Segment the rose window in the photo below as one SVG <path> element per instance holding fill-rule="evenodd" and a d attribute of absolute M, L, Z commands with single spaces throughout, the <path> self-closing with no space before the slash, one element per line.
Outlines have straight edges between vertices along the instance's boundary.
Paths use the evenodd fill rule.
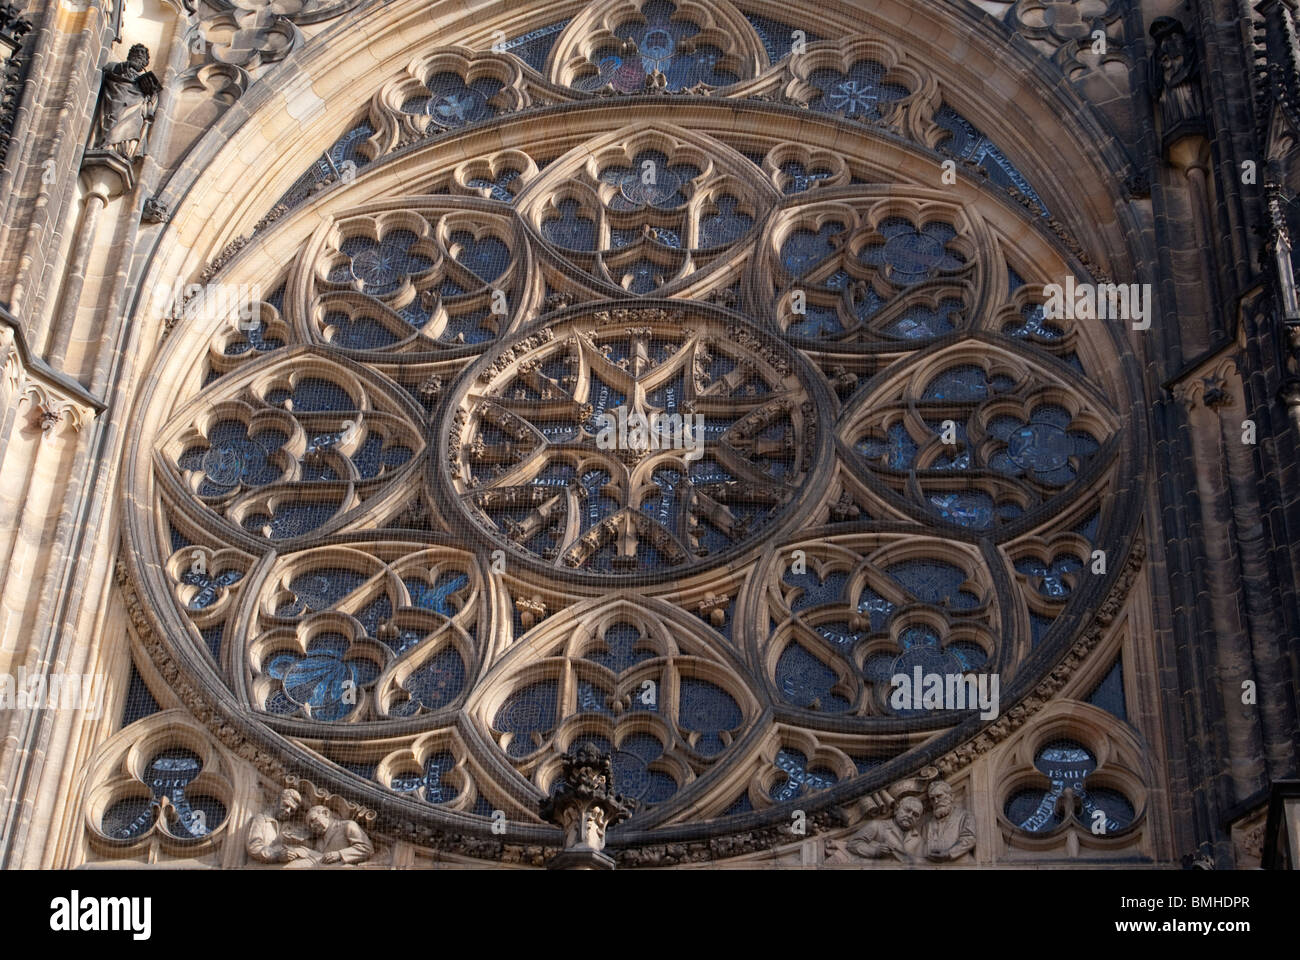
<path fill-rule="evenodd" d="M 130 452 L 129 575 L 173 660 L 218 717 L 284 766 L 375 812 L 373 831 L 433 848 L 445 835 L 544 848 L 559 842 L 538 806 L 559 784 L 562 754 L 590 743 L 611 758 L 616 789 L 639 801 L 635 815 L 610 831 L 611 850 L 764 830 L 867 798 L 945 755 L 959 768 L 989 722 L 970 709 L 890 703 L 896 674 L 999 675 L 1005 717 L 1060 664 L 1114 588 L 1134 533 L 1140 423 L 1120 370 L 1133 359 L 1105 325 L 1042 319 L 1043 288 L 1076 263 L 1055 236 L 976 177 L 942 190 L 905 172 L 937 169 L 945 130 L 935 122 L 917 142 L 872 124 L 916 105 L 920 67 L 808 37 L 808 62 L 787 55 L 792 27 L 718 4 L 620 0 L 497 51 L 431 51 L 337 134 L 360 169 L 287 196 L 292 205 L 214 276 L 264 290 L 251 323 L 193 315 L 166 340 L 160 362 L 176 373 L 145 397 L 142 434 Z M 1048 745 L 1005 798 L 1006 829 L 1041 834 L 1100 810 L 1118 832 L 1141 817 L 1092 742 Z M 157 750 L 118 783 L 100 818 L 104 843 L 135 842 L 153 831 L 190 843 L 200 828 L 154 816 L 161 805 L 204 811 L 209 830 L 224 820 L 228 790 L 209 761 Z M 652 97 L 646 82 L 709 96 Z M 770 132 L 797 117 L 801 142 Z"/>

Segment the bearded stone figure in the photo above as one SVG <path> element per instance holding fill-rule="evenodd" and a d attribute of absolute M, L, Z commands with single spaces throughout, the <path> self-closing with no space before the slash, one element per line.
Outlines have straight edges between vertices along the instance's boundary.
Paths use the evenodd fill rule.
<path fill-rule="evenodd" d="M 1204 127 L 1204 107 L 1201 92 L 1195 51 L 1182 24 L 1172 17 L 1161 17 L 1152 23 L 1150 33 L 1156 44 L 1153 60 L 1153 88 L 1156 92 L 1162 120 L 1162 134 L 1167 145 L 1186 135 L 1202 131 Z"/>
<path fill-rule="evenodd" d="M 144 155 L 147 150 L 147 134 L 153 119 L 161 84 L 155 75 L 147 69 L 150 58 L 148 49 L 142 43 L 130 47 L 126 61 L 110 62 L 104 69 L 100 97 L 100 108 L 96 147 L 110 151 L 129 161 Z"/>

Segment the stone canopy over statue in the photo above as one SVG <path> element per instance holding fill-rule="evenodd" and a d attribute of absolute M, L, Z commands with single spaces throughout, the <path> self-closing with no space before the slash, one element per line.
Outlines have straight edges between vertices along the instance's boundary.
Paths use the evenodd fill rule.
<path fill-rule="evenodd" d="M 147 136 L 154 116 L 161 84 L 155 74 L 147 69 L 150 59 L 149 51 L 143 44 L 135 44 L 130 49 L 125 61 L 111 62 L 104 68 L 99 101 L 99 111 L 94 146 L 98 149 L 110 151 L 130 162 L 147 153 Z"/>

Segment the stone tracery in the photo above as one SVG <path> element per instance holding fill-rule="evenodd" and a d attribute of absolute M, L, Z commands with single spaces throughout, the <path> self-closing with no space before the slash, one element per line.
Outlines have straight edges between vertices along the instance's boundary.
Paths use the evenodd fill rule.
<path fill-rule="evenodd" d="M 458 166 L 428 171 L 427 190 L 399 191 L 331 216 L 303 244 L 247 328 L 227 322 L 208 349 L 206 387 L 177 406 L 155 445 L 161 520 L 183 539 L 167 557 L 178 605 L 220 636 L 220 671 L 250 713 L 299 742 L 318 744 L 332 725 L 403 743 L 325 752 L 352 775 L 433 807 L 537 823 L 534 799 L 557 785 L 562 755 L 590 742 L 612 755 L 615 787 L 641 803 L 630 824 L 646 830 L 689 820 L 692 803 L 710 820 L 766 809 L 850 782 L 962 719 L 894 712 L 883 695 L 892 667 L 911 650 L 972 672 L 997 667 L 1009 681 L 1063 613 L 1096 602 L 1082 572 L 1092 546 L 1125 537 L 1111 513 L 1097 519 L 1100 480 L 1118 468 L 1124 395 L 1086 379 L 1114 349 L 1103 337 L 1041 318 L 1041 289 L 1065 263 L 1044 241 L 1008 241 L 1006 211 L 988 211 L 917 184 L 876 180 L 864 158 L 817 143 L 745 152 L 697 126 L 622 125 L 549 156 L 474 142 L 475 125 L 526 107 L 537 88 L 507 57 L 448 50 L 377 95 L 360 155 L 375 172 L 406 135 L 466 138 Z M 669 91 L 780 79 L 787 95 L 835 118 L 915 127 L 936 102 L 933 78 L 863 44 L 774 70 L 756 33 L 731 40 L 658 4 L 623 4 L 593 27 L 567 26 L 550 59 L 549 80 L 584 98 L 639 93 L 658 74 Z M 705 457 L 596 448 L 594 417 L 618 409 L 704 415 Z M 610 606 L 592 597 L 601 579 L 634 592 Z M 703 291 L 735 290 L 723 306 L 701 304 Z M 791 551 L 806 552 L 808 573 L 790 572 Z M 508 576 L 487 568 L 501 549 Z"/>

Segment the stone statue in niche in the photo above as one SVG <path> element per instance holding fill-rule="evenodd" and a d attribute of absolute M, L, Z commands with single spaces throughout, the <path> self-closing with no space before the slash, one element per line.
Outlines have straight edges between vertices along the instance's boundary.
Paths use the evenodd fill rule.
<path fill-rule="evenodd" d="M 286 863 L 294 860 L 309 859 L 314 852 L 311 847 L 310 832 L 300 815 L 304 804 L 302 796 L 296 789 L 286 788 L 279 796 L 275 810 L 270 813 L 257 814 L 250 820 L 246 844 L 247 852 L 252 859 L 266 863 Z"/>
<path fill-rule="evenodd" d="M 951 862 L 963 858 L 974 849 L 976 842 L 975 820 L 972 814 L 953 800 L 951 784 L 936 778 L 926 788 L 925 801 L 917 795 L 906 795 L 896 803 L 891 817 L 867 821 L 856 834 L 846 840 L 827 840 L 825 849 L 828 857 L 836 860 L 855 859 L 892 859 L 901 863 L 915 864 Z"/>
<path fill-rule="evenodd" d="M 104 68 L 100 93 L 99 116 L 95 147 L 115 153 L 125 160 L 132 161 L 147 153 L 147 136 L 154 116 L 161 84 L 155 74 L 147 69 L 150 59 L 149 51 L 143 44 L 135 44 L 130 49 L 125 61 L 111 62 Z"/>
<path fill-rule="evenodd" d="M 1195 51 L 1183 25 L 1173 17 L 1159 17 L 1151 24 L 1150 33 L 1156 45 L 1152 65 L 1152 87 L 1156 94 L 1162 121 L 1162 132 L 1165 143 L 1169 144 L 1186 135 L 1204 131 L 1204 108 Z"/>

